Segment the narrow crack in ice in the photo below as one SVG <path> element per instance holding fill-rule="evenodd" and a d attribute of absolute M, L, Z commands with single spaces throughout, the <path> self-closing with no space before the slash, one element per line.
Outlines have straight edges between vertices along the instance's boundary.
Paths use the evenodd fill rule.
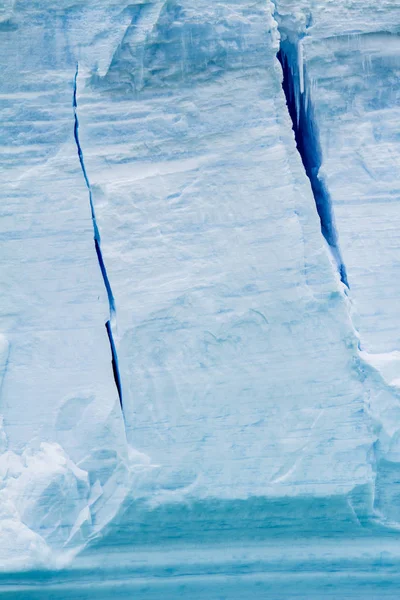
<path fill-rule="evenodd" d="M 73 97 L 74 125 L 74 135 L 81 168 L 85 181 L 88 190 L 91 214 L 93 226 L 95 250 L 106 290 L 109 304 L 110 318 L 105 324 L 106 329 L 110 345 L 113 371 L 115 382 L 117 388 L 122 412 L 123 412 L 122 391 L 121 381 L 118 362 L 118 357 L 115 344 L 114 334 L 116 322 L 116 316 L 115 301 L 101 250 L 101 241 L 96 219 L 91 186 L 86 169 L 82 149 L 79 138 L 79 121 L 77 111 L 77 81 L 79 68 L 77 64 L 74 78 Z"/>
<path fill-rule="evenodd" d="M 314 111 L 309 92 L 307 79 L 303 62 L 301 42 L 296 44 L 288 40 L 281 41 L 277 57 L 282 67 L 283 75 L 282 87 L 285 94 L 288 109 L 292 122 L 297 148 L 302 160 L 306 174 L 310 181 L 321 226 L 321 231 L 330 249 L 333 258 L 337 266 L 341 281 L 349 288 L 346 270 L 340 251 L 331 198 L 325 183 L 319 173 L 322 162 L 322 155 L 318 129 L 314 116 Z"/>

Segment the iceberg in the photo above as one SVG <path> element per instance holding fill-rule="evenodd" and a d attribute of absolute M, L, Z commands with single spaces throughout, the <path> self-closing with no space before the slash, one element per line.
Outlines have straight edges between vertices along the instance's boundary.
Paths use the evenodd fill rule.
<path fill-rule="evenodd" d="M 399 433 L 400 429 L 398 280 L 398 200 L 400 15 L 397 1 L 299 0 L 129 0 L 15 0 L 0 6 L 1 125 L 3 200 L 1 212 L 2 299 L 0 313 L 0 586 L 6 599 L 227 598 L 396 598 L 399 584 L 400 478 Z"/>

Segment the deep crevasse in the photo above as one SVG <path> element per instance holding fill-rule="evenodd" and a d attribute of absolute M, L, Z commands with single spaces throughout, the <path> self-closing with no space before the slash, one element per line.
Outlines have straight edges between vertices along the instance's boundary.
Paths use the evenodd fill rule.
<path fill-rule="evenodd" d="M 341 281 L 349 288 L 346 270 L 341 254 L 330 195 L 325 183 L 321 178 L 319 173 L 322 162 L 321 150 L 318 132 L 318 126 L 315 120 L 307 75 L 304 70 L 301 41 L 295 43 L 284 40 L 281 44 L 277 56 L 283 71 L 283 80 L 282 85 L 293 126 L 297 148 L 299 152 L 308 178 L 310 182 L 321 224 L 321 231 L 328 244 L 339 273 Z"/>

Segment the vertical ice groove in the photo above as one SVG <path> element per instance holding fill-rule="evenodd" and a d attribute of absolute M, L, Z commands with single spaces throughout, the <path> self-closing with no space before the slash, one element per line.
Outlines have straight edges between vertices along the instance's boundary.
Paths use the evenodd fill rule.
<path fill-rule="evenodd" d="M 122 410 L 123 410 L 122 393 L 122 389 L 118 362 L 118 358 L 115 343 L 114 334 L 116 319 L 115 301 L 101 250 L 101 240 L 99 230 L 97 224 L 90 181 L 86 170 L 83 153 L 79 137 L 79 125 L 77 99 L 77 84 L 79 68 L 77 63 L 74 79 L 73 92 L 74 132 L 74 136 L 81 168 L 88 192 L 93 227 L 95 250 L 106 290 L 109 304 L 110 318 L 105 324 L 111 351 L 113 372 L 116 385 Z"/>
<path fill-rule="evenodd" d="M 340 251 L 338 237 L 331 198 L 325 183 L 319 173 L 322 162 L 322 155 L 317 124 L 315 120 L 313 107 L 303 60 L 301 42 L 296 43 L 288 39 L 281 41 L 277 57 L 282 67 L 283 75 L 282 87 L 285 94 L 288 109 L 292 122 L 297 148 L 302 160 L 305 171 L 310 181 L 321 226 L 321 231 L 330 249 L 333 258 L 336 264 L 342 282 L 349 288 L 346 270 Z"/>

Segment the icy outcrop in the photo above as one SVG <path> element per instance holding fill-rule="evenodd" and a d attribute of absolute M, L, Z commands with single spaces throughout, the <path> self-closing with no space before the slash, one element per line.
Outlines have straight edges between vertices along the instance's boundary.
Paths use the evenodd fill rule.
<path fill-rule="evenodd" d="M 0 538 L 2 542 L 0 550 L 0 572 L 25 571 L 32 568 L 59 569 L 66 566 L 90 540 L 95 539 L 116 515 L 133 487 L 138 494 L 142 480 L 155 468 L 146 456 L 129 447 L 127 460 L 122 461 L 113 449 L 88 450 L 88 454 L 78 465 L 73 462 L 58 443 L 41 442 L 39 447 L 28 446 L 20 455 L 8 449 L 8 441 L 1 421 L 0 432 Z"/>
<path fill-rule="evenodd" d="M 130 488 L 134 471 L 141 465 L 148 467 L 148 462 L 130 450 L 130 459 L 124 463 L 113 450 L 90 451 L 79 466 L 72 461 L 58 443 L 41 442 L 37 448 L 29 445 L 20 455 L 8 449 L 8 441 L 1 422 L 0 435 L 0 537 L 2 541 L 0 556 L 0 571 L 25 570 L 32 567 L 58 568 L 64 565 L 114 517 Z"/>
<path fill-rule="evenodd" d="M 65 543 L 80 519 L 80 514 L 87 505 L 90 487 L 87 472 L 80 469 L 67 457 L 59 445 L 55 444 L 42 443 L 37 451 L 31 450 L 25 450 L 20 456 L 11 451 L 4 452 L 0 458 L 0 467 L 3 486 L 1 491 L 3 511 L 7 511 L 11 520 L 14 516 L 45 539 L 62 536 Z"/>

